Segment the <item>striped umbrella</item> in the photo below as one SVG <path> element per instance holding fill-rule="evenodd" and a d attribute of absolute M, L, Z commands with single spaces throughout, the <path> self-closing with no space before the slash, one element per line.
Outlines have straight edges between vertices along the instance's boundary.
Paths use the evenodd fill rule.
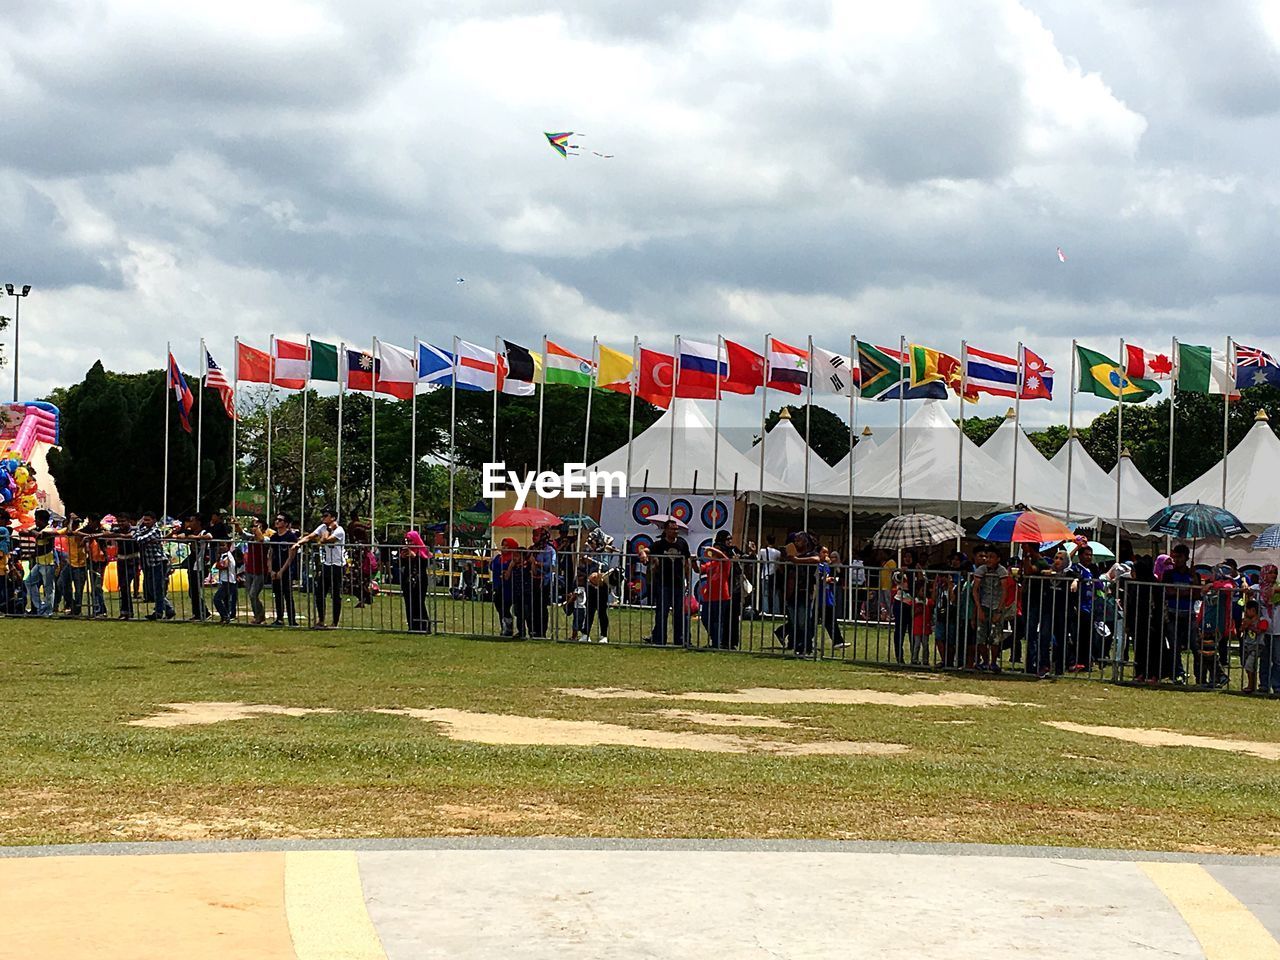
<path fill-rule="evenodd" d="M 979 538 L 1000 542 L 1039 544 L 1048 541 L 1059 541 L 1071 539 L 1075 534 L 1058 518 L 1027 510 L 997 514 L 985 523 L 978 534 Z"/>
<path fill-rule="evenodd" d="M 1152 532 L 1184 539 L 1224 538 L 1249 532 L 1242 522 L 1231 512 L 1219 507 L 1200 503 L 1168 505 L 1148 518 L 1147 522 Z"/>
<path fill-rule="evenodd" d="M 1280 548 L 1280 524 L 1275 524 L 1266 528 L 1255 540 L 1252 546 L 1253 549 L 1273 549 Z"/>
<path fill-rule="evenodd" d="M 920 546 L 929 546 L 956 540 L 966 535 L 963 528 L 947 518 L 930 514 L 908 514 L 891 518 L 871 540 L 872 545 L 878 548 L 892 550 Z"/>

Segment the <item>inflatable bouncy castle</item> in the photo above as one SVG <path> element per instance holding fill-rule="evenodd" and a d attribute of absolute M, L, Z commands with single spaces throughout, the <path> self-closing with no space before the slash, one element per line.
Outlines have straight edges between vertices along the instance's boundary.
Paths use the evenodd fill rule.
<path fill-rule="evenodd" d="M 10 513 L 13 529 L 24 530 L 32 524 L 34 510 L 42 508 L 58 514 L 62 511 L 62 504 L 48 471 L 46 458 L 49 447 L 59 445 L 59 410 L 51 404 L 38 401 L 29 401 L 9 404 L 0 404 L 0 506 Z"/>

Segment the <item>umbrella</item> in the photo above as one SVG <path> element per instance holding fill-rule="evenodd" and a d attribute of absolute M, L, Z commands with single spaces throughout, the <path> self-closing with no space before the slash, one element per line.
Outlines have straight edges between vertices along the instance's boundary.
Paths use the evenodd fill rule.
<path fill-rule="evenodd" d="M 560 518 L 564 525 L 571 528 L 580 528 L 589 530 L 597 528 L 599 525 L 595 519 L 589 516 L 581 514 L 567 514 Z"/>
<path fill-rule="evenodd" d="M 1248 532 L 1240 520 L 1233 514 L 1225 509 L 1205 504 L 1195 503 L 1166 506 L 1148 518 L 1147 522 L 1152 532 L 1183 539 L 1225 538 Z"/>
<path fill-rule="evenodd" d="M 1000 542 L 1041 543 L 1052 540 L 1065 540 L 1073 538 L 1073 533 L 1062 521 L 1050 516 L 1027 510 L 998 514 L 986 522 L 978 533 L 979 538 Z"/>
<path fill-rule="evenodd" d="M 1116 557 L 1112 549 L 1101 543 L 1094 540 L 1091 540 L 1086 543 L 1092 549 L 1095 559 L 1102 560 L 1110 560 L 1114 561 Z M 1074 554 L 1079 547 L 1077 543 L 1070 543 L 1064 546 L 1069 554 Z"/>
<path fill-rule="evenodd" d="M 1256 538 L 1251 549 L 1273 549 L 1280 548 L 1280 524 L 1276 524 L 1268 527 Z"/>
<path fill-rule="evenodd" d="M 660 514 L 653 514 L 647 517 L 647 522 L 657 525 L 665 524 L 669 520 L 675 522 L 680 529 L 688 530 L 688 525 L 683 521 L 673 516 Z"/>
<path fill-rule="evenodd" d="M 955 540 L 964 536 L 964 530 L 953 521 L 940 516 L 929 514 L 908 514 L 891 518 L 875 535 L 871 542 L 874 547 L 890 550 L 919 546 L 929 546 Z"/>
<path fill-rule="evenodd" d="M 560 523 L 560 519 L 550 512 L 536 508 L 526 507 L 506 511 L 493 520 L 491 526 L 496 527 L 526 527 L 535 528 L 555 526 Z"/>

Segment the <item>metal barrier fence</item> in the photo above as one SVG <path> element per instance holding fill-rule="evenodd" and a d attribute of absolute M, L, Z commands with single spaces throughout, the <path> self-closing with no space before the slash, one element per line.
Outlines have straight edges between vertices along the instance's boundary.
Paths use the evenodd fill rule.
<path fill-rule="evenodd" d="M 270 625 L 281 629 L 329 626 L 366 630 L 653 645 L 948 670 L 1004 672 L 1280 692 L 1280 635 L 1268 632 L 1271 613 L 1255 583 L 1209 585 L 1110 579 L 1071 566 L 1026 575 L 1014 569 L 973 569 L 958 560 L 948 569 L 896 569 L 834 563 L 820 555 L 763 563 L 747 558 L 516 549 L 485 556 L 462 553 L 431 555 L 402 544 L 347 545 L 342 551 L 307 543 L 292 553 L 271 543 L 166 541 L 164 563 L 149 567 L 134 553 L 79 566 L 15 564 L 0 582 L 0 612 Z M 232 551 L 235 569 L 223 557 Z"/>

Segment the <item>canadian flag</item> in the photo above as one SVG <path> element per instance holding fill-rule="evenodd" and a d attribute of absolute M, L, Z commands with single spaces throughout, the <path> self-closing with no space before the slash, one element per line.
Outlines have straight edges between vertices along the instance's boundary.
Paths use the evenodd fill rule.
<path fill-rule="evenodd" d="M 1127 377 L 1131 379 L 1170 380 L 1173 372 L 1173 364 L 1168 354 L 1148 352 L 1139 347 L 1126 344 L 1125 371 Z"/>

